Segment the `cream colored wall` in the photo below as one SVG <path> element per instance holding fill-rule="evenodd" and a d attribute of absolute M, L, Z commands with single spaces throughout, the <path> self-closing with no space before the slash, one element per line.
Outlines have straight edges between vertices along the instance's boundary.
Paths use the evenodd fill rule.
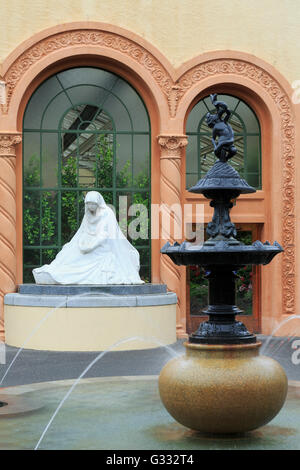
<path fill-rule="evenodd" d="M 277 68 L 291 83 L 300 77 L 299 45 L 300 41 L 300 0 L 225 0 L 65 0 L 61 3 L 57 0 L 0 0 L 1 27 L 0 32 L 0 62 L 21 43 L 39 31 L 58 24 L 87 20 L 105 22 L 125 28 L 138 34 L 154 45 L 177 67 L 187 60 L 207 51 L 230 49 L 251 53 L 265 60 Z"/>
<path fill-rule="evenodd" d="M 170 305 L 135 307 L 111 307 L 61 308 L 17 306 L 5 305 L 5 341 L 7 345 L 18 347 L 25 347 L 29 349 L 63 351 L 104 351 L 121 341 L 124 341 L 115 346 L 112 350 L 124 350 L 149 349 L 172 344 L 176 342 L 176 304 Z M 123 340 L 131 338 L 129 342 Z"/>

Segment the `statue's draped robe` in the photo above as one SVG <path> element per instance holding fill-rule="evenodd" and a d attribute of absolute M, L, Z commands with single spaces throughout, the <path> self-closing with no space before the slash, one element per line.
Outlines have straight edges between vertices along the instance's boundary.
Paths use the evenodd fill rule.
<path fill-rule="evenodd" d="M 96 192 L 96 196 L 90 196 L 90 202 L 97 202 L 98 208 L 94 216 L 86 209 L 85 214 L 80 227 L 69 243 L 65 244 L 52 263 L 33 270 L 33 274 L 37 284 L 139 284 L 143 283 L 139 275 L 140 264 L 138 251 L 130 244 L 120 229 L 112 209 L 107 206 L 100 194 Z"/>

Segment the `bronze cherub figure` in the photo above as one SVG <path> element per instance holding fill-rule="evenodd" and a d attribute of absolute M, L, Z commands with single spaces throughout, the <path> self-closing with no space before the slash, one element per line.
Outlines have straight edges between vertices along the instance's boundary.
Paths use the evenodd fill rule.
<path fill-rule="evenodd" d="M 237 149 L 234 145 L 234 133 L 232 128 L 228 122 L 231 112 L 225 102 L 217 100 L 217 94 L 211 94 L 210 96 L 211 100 L 217 111 L 217 114 L 207 113 L 206 118 L 206 122 L 208 126 L 213 129 L 212 134 L 212 142 L 214 146 L 214 152 L 216 156 L 221 162 L 225 162 L 232 157 L 237 153 Z M 224 113 L 225 117 L 223 118 Z"/>

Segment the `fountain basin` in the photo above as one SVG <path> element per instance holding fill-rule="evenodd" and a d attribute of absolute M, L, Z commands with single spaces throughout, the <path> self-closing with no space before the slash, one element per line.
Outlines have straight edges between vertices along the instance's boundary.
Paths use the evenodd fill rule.
<path fill-rule="evenodd" d="M 148 450 L 153 453 L 153 449 L 174 451 L 191 450 L 272 450 L 300 450 L 300 382 L 291 383 L 285 405 L 272 422 L 254 431 L 238 435 L 210 435 L 191 430 L 174 421 L 162 404 L 158 393 L 157 376 L 132 376 L 130 377 L 111 377 L 82 379 L 63 406 L 57 415 L 39 447 L 42 450 L 95 450 L 99 449 L 108 450 Z M 34 449 L 46 425 L 57 407 L 74 382 L 74 380 L 56 381 L 5 388 L 1 397 L 8 402 L 25 397 L 35 402 L 39 401 L 44 406 L 33 413 L 16 415 L 13 417 L 1 416 L 0 450 L 17 450 Z"/>
<path fill-rule="evenodd" d="M 207 433 L 238 433 L 250 431 L 264 425 L 274 418 L 283 406 L 287 393 L 288 384 L 286 374 L 278 362 L 266 356 L 259 356 L 259 348 L 262 343 L 231 345 L 215 345 L 185 343 L 186 355 L 173 359 L 167 363 L 161 372 L 159 379 L 159 390 L 163 404 L 176 421 L 191 429 Z"/>
<path fill-rule="evenodd" d="M 282 247 L 275 241 L 273 245 L 267 242 L 264 244 L 258 240 L 251 245 L 244 245 L 236 243 L 236 240 L 220 241 L 210 244 L 197 245 L 187 242 L 180 244 L 176 243 L 172 246 L 168 241 L 161 250 L 161 253 L 169 256 L 176 265 L 197 265 L 201 266 L 224 265 L 240 267 L 247 265 L 267 265 L 279 253 L 283 251 Z"/>

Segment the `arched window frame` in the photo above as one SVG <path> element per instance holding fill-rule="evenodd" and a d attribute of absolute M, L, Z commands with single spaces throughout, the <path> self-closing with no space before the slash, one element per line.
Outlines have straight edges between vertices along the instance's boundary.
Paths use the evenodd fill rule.
<path fill-rule="evenodd" d="M 229 96 L 237 100 L 235 107 L 231 111 L 229 122 L 229 124 L 233 117 L 236 117 L 239 121 L 244 132 L 238 132 L 234 131 L 235 138 L 242 136 L 243 138 L 244 154 L 244 162 L 243 171 L 240 171 L 240 175 L 244 178 L 257 189 L 262 189 L 262 178 L 261 149 L 261 129 L 259 120 L 254 111 L 246 102 L 237 96 L 227 94 L 223 96 Z M 200 119 L 197 128 L 197 132 L 188 131 L 188 119 L 187 122 L 187 127 L 186 134 L 189 136 L 197 136 L 197 173 L 186 170 L 186 189 L 188 189 L 207 173 L 208 168 L 202 171 L 201 164 L 201 136 L 209 136 L 211 139 L 211 131 L 209 128 L 207 132 L 201 131 L 201 128 L 205 123 L 206 112 Z M 258 179 L 258 184 L 252 184 L 248 177 L 252 172 L 248 172 L 247 159 L 247 138 L 252 136 L 258 137 L 258 145 L 259 149 L 257 175 Z M 245 104 L 254 116 L 258 127 L 258 132 L 247 132 L 247 125 L 245 122 L 236 110 L 241 102 Z M 205 100 L 209 97 L 205 96 L 199 101 L 203 102 L 208 112 L 215 113 L 215 109 L 213 106 L 208 107 Z M 196 175 L 192 183 L 188 181 L 188 175 Z M 234 162 L 235 158 L 234 157 L 230 160 L 230 164 L 239 171 Z M 192 157 L 187 150 L 187 162 L 186 166 L 188 169 L 188 159 Z M 195 106 L 199 104 L 198 101 L 191 111 L 191 113 Z M 216 157 L 214 155 L 214 161 L 216 161 Z M 226 102 L 226 97 L 224 99 Z"/>
<path fill-rule="evenodd" d="M 117 195 L 122 195 L 121 192 L 128 194 L 143 193 L 148 199 L 150 205 L 151 197 L 151 133 L 149 116 L 145 105 L 140 97 L 139 97 L 145 111 L 147 129 L 144 131 L 134 129 L 134 125 L 128 108 L 122 99 L 114 92 L 99 85 L 84 83 L 64 87 L 61 83 L 62 90 L 52 96 L 46 104 L 42 112 L 39 125 L 34 128 L 24 127 L 24 123 L 26 118 L 26 109 L 23 119 L 23 132 L 24 136 L 34 132 L 40 135 L 40 151 L 39 185 L 27 186 L 24 180 L 23 187 L 24 214 L 26 211 L 26 195 L 28 192 L 36 192 L 39 196 L 40 214 L 39 229 L 40 235 L 38 244 L 29 244 L 23 230 L 23 247 L 24 269 L 31 271 L 33 268 L 52 261 L 46 258 L 43 254 L 47 250 L 54 250 L 58 252 L 66 241 L 61 239 L 61 203 L 62 191 L 77 191 L 77 194 L 91 190 L 97 190 L 103 193 L 112 192 L 113 196 L 113 205 L 117 207 Z M 92 134 L 113 134 L 113 155 L 116 156 L 116 135 L 127 135 L 131 136 L 131 169 L 133 172 L 134 144 L 134 137 L 140 135 L 145 137 L 148 144 L 148 183 L 147 187 L 143 188 L 131 185 L 132 186 L 117 187 L 116 182 L 116 158 L 113 158 L 113 186 L 110 188 L 90 187 L 80 188 L 74 188 L 62 187 L 61 181 L 62 143 L 61 135 L 69 131 L 63 128 L 63 121 L 68 112 L 75 107 L 82 105 L 90 105 L 95 106 L 95 103 L 79 102 L 73 103 L 69 98 L 70 106 L 61 116 L 57 128 L 55 129 L 44 128 L 44 119 L 48 109 L 51 104 L 59 95 L 68 93 L 68 90 L 73 89 L 82 85 L 101 88 L 114 96 L 120 103 L 126 111 L 130 125 L 130 130 L 118 130 L 112 117 L 109 111 L 99 104 L 97 112 L 90 122 L 92 125 L 99 112 L 103 112 L 111 118 L 112 128 L 106 131 L 97 129 L 93 130 L 83 131 Z M 59 175 L 57 186 L 53 187 L 47 187 L 43 186 L 42 177 L 42 136 L 51 133 L 57 134 L 59 151 L 58 166 L 57 170 Z M 57 235 L 58 239 L 55 244 L 48 243 L 48 246 L 42 239 L 42 230 L 41 222 L 42 216 L 41 201 L 42 195 L 52 191 L 57 193 L 58 200 L 57 205 L 57 216 L 58 220 Z M 141 270 L 147 280 L 151 280 L 151 238 L 149 235 L 148 240 L 140 240 L 137 247 L 141 255 Z M 39 259 L 32 263 L 28 263 L 28 256 L 25 254 L 30 250 L 35 250 L 39 251 Z M 25 153 L 26 139 L 23 137 L 23 168 L 25 168 L 25 163 L 24 159 Z M 82 122 L 74 132 L 76 134 L 80 134 Z M 77 222 L 80 223 L 80 216 L 77 206 Z M 139 96 L 129 83 L 125 83 Z M 23 213 L 23 228 L 26 221 Z M 151 211 L 149 207 L 148 215 L 150 220 Z M 59 73 L 48 78 L 47 80 L 59 75 Z M 29 276 L 24 275 L 24 283 Z M 152 224 L 149 219 L 149 231 Z M 117 79 L 121 78 L 115 75 Z M 27 108 L 30 104 L 30 99 Z M 40 89 L 38 88 L 35 93 Z"/>

